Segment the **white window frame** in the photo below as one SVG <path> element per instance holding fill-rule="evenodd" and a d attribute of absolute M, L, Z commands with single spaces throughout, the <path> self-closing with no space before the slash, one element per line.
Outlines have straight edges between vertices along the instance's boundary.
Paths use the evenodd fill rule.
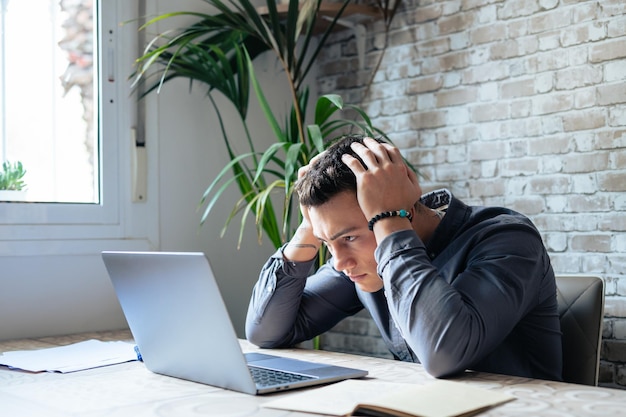
<path fill-rule="evenodd" d="M 130 193 L 132 188 L 131 168 L 134 137 L 131 132 L 136 125 L 137 103 L 136 95 L 131 95 L 129 76 L 137 53 L 137 25 L 132 23 L 137 16 L 137 0 L 99 0 L 97 4 L 100 19 L 97 25 L 101 34 L 98 58 L 100 113 L 99 119 L 100 185 L 100 204 L 0 202 L 0 255 L 47 255 L 93 253 L 110 248 L 147 249 L 158 247 L 158 207 L 155 197 L 138 202 L 132 200 Z"/>

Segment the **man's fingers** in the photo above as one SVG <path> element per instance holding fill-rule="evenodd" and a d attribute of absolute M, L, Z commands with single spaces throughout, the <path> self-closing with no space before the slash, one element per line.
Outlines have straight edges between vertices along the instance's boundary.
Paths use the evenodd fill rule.
<path fill-rule="evenodd" d="M 380 164 L 389 161 L 394 163 L 403 161 L 402 155 L 397 147 L 385 142 L 380 142 L 370 138 L 364 138 L 363 143 L 356 142 L 352 143 L 352 148 L 363 160 L 368 166 L 372 166 L 375 164 Z"/>
<path fill-rule="evenodd" d="M 348 154 L 343 154 L 341 158 L 344 164 L 346 164 L 355 175 L 357 175 L 365 171 L 366 170 L 363 166 L 359 160 Z"/>
<path fill-rule="evenodd" d="M 351 145 L 352 150 L 361 158 L 367 167 L 373 167 L 377 165 L 380 160 L 378 156 L 375 151 L 364 143 L 354 142 Z"/>

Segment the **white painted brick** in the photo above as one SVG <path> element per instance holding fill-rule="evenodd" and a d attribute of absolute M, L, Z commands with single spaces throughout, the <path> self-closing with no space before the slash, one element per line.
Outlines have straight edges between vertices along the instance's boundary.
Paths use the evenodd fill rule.
<path fill-rule="evenodd" d="M 558 213 L 565 212 L 568 204 L 566 196 L 560 195 L 546 195 L 546 205 L 549 211 Z"/>
<path fill-rule="evenodd" d="M 488 47 L 483 46 L 483 47 L 472 48 L 470 52 L 470 65 L 475 66 L 483 64 L 488 63 L 490 59 L 490 53 Z"/>
<path fill-rule="evenodd" d="M 422 69 L 422 74 L 426 75 L 433 74 L 439 74 L 441 71 L 441 66 L 437 57 L 428 57 L 423 60 L 422 61 L 421 65 Z"/>
<path fill-rule="evenodd" d="M 422 131 L 420 134 L 420 145 L 423 147 L 427 148 L 431 148 L 436 146 L 438 142 L 437 141 L 435 132 L 431 131 Z"/>
<path fill-rule="evenodd" d="M 618 106 L 609 109 L 609 126 L 626 126 L 626 106 Z"/>
<path fill-rule="evenodd" d="M 581 67 L 569 68 L 561 70 L 556 73 L 556 80 L 555 87 L 559 90 L 569 90 L 586 86 L 599 84 L 602 81 L 603 75 L 601 68 L 589 66 L 579 66 Z"/>
<path fill-rule="evenodd" d="M 406 65 L 396 65 L 392 66 L 389 66 L 385 71 L 386 78 L 387 80 L 391 80 L 406 79 L 407 76 L 406 71 Z"/>
<path fill-rule="evenodd" d="M 544 175 L 540 176 L 534 176 L 528 180 L 529 186 L 527 191 L 531 194 L 549 195 L 553 196 L 557 195 L 561 196 L 567 194 L 570 188 L 571 180 L 569 176 L 565 175 Z"/>
<path fill-rule="evenodd" d="M 607 296 L 605 299 L 605 317 L 626 317 L 626 298 L 622 297 Z"/>
<path fill-rule="evenodd" d="M 461 9 L 461 0 L 453 0 L 449 1 L 443 2 L 442 14 L 445 15 L 451 15 L 456 13 L 460 11 Z"/>
<path fill-rule="evenodd" d="M 545 235 L 545 239 L 546 245 L 548 250 L 552 252 L 564 252 L 567 248 L 567 234 L 563 233 L 548 233 Z"/>
<path fill-rule="evenodd" d="M 435 95 L 432 93 L 425 93 L 419 95 L 417 101 L 417 106 L 418 110 L 425 110 L 434 109 L 436 106 L 436 102 Z"/>
<path fill-rule="evenodd" d="M 598 230 L 598 218 L 597 214 L 593 214 L 581 213 L 583 214 L 567 215 L 561 218 L 562 228 L 568 231 L 575 231 L 590 232 Z"/>
<path fill-rule="evenodd" d="M 526 158 L 523 160 L 519 159 L 528 155 L 528 142 L 527 138 L 526 138 L 509 141 L 509 152 L 507 156 L 510 158 L 514 158 L 520 165 L 524 165 L 528 166 L 529 162 L 533 167 L 533 169 L 536 173 L 536 168 L 538 164 L 538 159 L 534 158 Z"/>
<path fill-rule="evenodd" d="M 626 274 L 626 254 L 624 255 L 616 255 L 608 256 L 609 263 L 608 267 L 613 273 L 622 274 Z"/>
<path fill-rule="evenodd" d="M 374 101 L 369 103 L 363 108 L 370 117 L 375 117 L 381 114 L 382 108 L 383 103 L 382 100 L 376 100 Z"/>
<path fill-rule="evenodd" d="M 481 175 L 482 177 L 491 178 L 495 176 L 497 171 L 498 161 L 494 160 L 490 161 L 481 161 Z M 626 205 L 626 200 L 625 203 Z"/>
<path fill-rule="evenodd" d="M 471 177 L 471 165 L 466 163 L 462 163 L 458 164 L 451 164 L 439 165 L 435 168 L 436 176 L 435 180 L 442 182 L 449 182 L 457 180 L 459 178 L 467 178 Z M 464 161 L 464 158 L 459 160 Z M 450 160 L 450 155 L 448 159 Z"/>
<path fill-rule="evenodd" d="M 607 62 L 604 66 L 604 82 L 612 82 L 617 81 L 626 80 L 626 59 L 621 59 L 615 61 Z"/>
<path fill-rule="evenodd" d="M 572 176 L 572 192 L 576 194 L 594 194 L 597 190 L 597 182 L 594 174 L 576 174 Z"/>
<path fill-rule="evenodd" d="M 549 10 L 555 8 L 558 4 L 559 0 L 539 0 L 539 5 L 542 10 Z"/>
<path fill-rule="evenodd" d="M 540 51 L 544 51 L 553 50 L 560 46 L 560 32 L 550 32 L 548 33 L 543 33 L 538 36 L 538 47 Z"/>
<path fill-rule="evenodd" d="M 523 16 L 527 16 L 531 15 L 539 10 L 539 7 L 536 0 L 517 0 L 515 1 L 505 2 L 502 6 L 498 11 L 498 17 L 501 19 L 509 19 Z"/>
<path fill-rule="evenodd" d="M 554 93 L 552 94 L 548 94 L 538 95 L 533 98 L 533 110 L 532 114 L 537 115 L 542 115 L 566 111 L 573 108 L 573 98 L 571 94 L 567 93 Z"/>
<path fill-rule="evenodd" d="M 603 274 L 607 272 L 607 257 L 602 254 L 597 254 L 585 253 L 584 256 L 581 256 L 582 265 L 582 269 L 585 273 L 594 274 Z"/>
<path fill-rule="evenodd" d="M 567 55 L 568 61 L 570 67 L 576 67 L 588 64 L 588 48 L 586 44 L 581 46 L 568 48 Z"/>
<path fill-rule="evenodd" d="M 617 339 L 626 339 L 626 320 L 615 320 L 613 327 L 613 337 Z"/>
<path fill-rule="evenodd" d="M 523 177 L 513 177 L 508 180 L 506 190 L 507 188 L 507 195 L 513 195 L 520 196 L 525 195 L 525 191 L 528 185 L 528 179 Z"/>
<path fill-rule="evenodd" d="M 488 5 L 479 9 L 476 15 L 477 22 L 482 24 L 496 21 L 497 17 L 497 5 Z"/>
<path fill-rule="evenodd" d="M 563 156 L 563 171 L 569 173 L 594 172 L 604 169 L 608 166 L 608 158 L 609 154 L 603 151 L 601 152 L 593 152 L 573 154 Z"/>
<path fill-rule="evenodd" d="M 615 291 L 614 293 L 622 296 L 626 295 L 626 277 L 620 276 L 613 279 L 615 286 Z"/>
<path fill-rule="evenodd" d="M 501 138 L 501 122 L 490 122 L 488 123 L 481 123 L 478 128 L 479 132 L 479 137 L 486 141 L 490 141 Z"/>
<path fill-rule="evenodd" d="M 571 26 L 563 31 L 561 37 L 561 46 L 567 47 L 583 43 L 597 41 L 606 38 L 606 26 L 601 22 L 590 22 L 575 26 Z"/>
<path fill-rule="evenodd" d="M 424 22 L 417 25 L 416 30 L 416 39 L 430 39 L 434 37 L 439 35 L 439 31 L 436 22 L 432 21 L 428 22 Z"/>
<path fill-rule="evenodd" d="M 550 255 L 553 268 L 556 274 L 565 274 L 569 273 L 574 274 L 581 272 L 581 258 L 579 254 L 559 253 L 551 253 Z"/>
<path fill-rule="evenodd" d="M 492 101 L 498 99 L 498 84 L 495 82 L 489 82 L 480 85 L 478 89 L 478 96 L 481 101 Z"/>
<path fill-rule="evenodd" d="M 607 32 L 608 36 L 612 38 L 626 35 L 626 17 L 619 17 L 621 18 L 614 19 L 608 22 L 607 28 Z"/>
<path fill-rule="evenodd" d="M 408 66 L 407 73 L 407 77 L 410 78 L 414 78 L 419 76 L 422 75 L 422 71 L 420 63 L 416 62 L 410 62 L 412 63 Z"/>
<path fill-rule="evenodd" d="M 601 21 L 595 21 L 588 26 L 588 33 L 586 37 L 586 42 L 595 42 L 600 40 L 606 38 L 607 34 L 607 28 L 605 23 Z"/>
<path fill-rule="evenodd" d="M 461 75 L 457 72 L 453 72 L 451 73 L 445 73 L 443 76 L 443 87 L 448 88 L 459 86 L 461 83 Z"/>
<path fill-rule="evenodd" d="M 614 200 L 614 209 L 620 211 L 626 211 L 626 195 L 622 194 L 617 194 Z"/>
<path fill-rule="evenodd" d="M 584 89 L 575 91 L 574 96 L 574 107 L 577 109 L 581 109 L 591 107 L 597 104 L 595 88 L 586 88 Z"/>
<path fill-rule="evenodd" d="M 510 77 L 520 77 L 526 75 L 527 71 L 526 65 L 526 61 L 523 59 L 515 59 L 510 63 L 509 68 Z"/>
<path fill-rule="evenodd" d="M 448 148 L 447 157 L 447 161 L 451 163 L 455 163 L 469 160 L 468 159 L 468 154 L 466 146 L 454 146 Z"/>
<path fill-rule="evenodd" d="M 549 116 L 540 118 L 541 130 L 543 134 L 551 134 L 561 132 L 563 132 L 563 122 L 561 116 Z"/>
<path fill-rule="evenodd" d="M 545 211 L 545 207 L 543 198 L 539 197 L 527 196 L 522 197 L 524 198 L 506 198 L 503 205 L 511 209 L 528 216 L 531 216 Z"/>
<path fill-rule="evenodd" d="M 590 2 L 582 3 L 578 2 L 575 6 L 572 11 L 572 23 L 578 23 L 593 20 L 598 18 L 598 10 L 602 2 Z"/>
<path fill-rule="evenodd" d="M 529 23 L 528 19 L 516 19 L 518 20 L 507 21 L 508 29 L 508 34 L 510 38 L 518 38 L 529 34 Z"/>
<path fill-rule="evenodd" d="M 470 41 L 469 36 L 467 32 L 462 32 L 460 33 L 454 33 L 449 36 L 450 46 L 450 50 L 459 50 L 464 49 L 470 46 Z"/>
<path fill-rule="evenodd" d="M 448 109 L 446 117 L 446 121 L 448 125 L 462 125 L 468 123 L 470 119 L 469 113 L 469 109 L 465 106 L 456 106 Z"/>
<path fill-rule="evenodd" d="M 524 99 L 522 100 L 517 100 L 510 103 L 510 113 L 512 118 L 520 118 L 527 117 L 531 115 L 532 107 L 532 101 L 528 99 Z"/>
<path fill-rule="evenodd" d="M 557 173 L 562 171 L 563 165 L 561 158 L 553 156 L 547 156 L 542 159 L 542 174 L 553 173 Z"/>
<path fill-rule="evenodd" d="M 626 233 L 621 232 L 623 233 L 619 233 L 614 236 L 614 241 L 615 239 L 614 246 L 616 251 L 622 253 L 626 253 Z M 625 290 L 626 288 L 626 282 L 625 284 Z"/>
<path fill-rule="evenodd" d="M 530 55 L 538 51 L 539 47 L 539 44 L 536 36 L 528 36 L 518 40 L 519 47 L 518 50 L 518 55 L 525 56 Z"/>
<path fill-rule="evenodd" d="M 573 143 L 574 141 L 576 152 L 592 152 L 595 150 L 594 145 L 594 135 L 591 133 L 582 133 L 576 134 L 573 138 Z"/>

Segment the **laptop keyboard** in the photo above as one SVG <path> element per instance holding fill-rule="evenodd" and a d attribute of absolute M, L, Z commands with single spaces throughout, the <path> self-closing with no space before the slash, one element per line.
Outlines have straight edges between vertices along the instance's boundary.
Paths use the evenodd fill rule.
<path fill-rule="evenodd" d="M 307 375 L 294 373 L 271 369 L 262 368 L 253 366 L 248 366 L 252 376 L 257 385 L 258 386 L 265 387 L 308 380 L 317 379 L 316 377 Z"/>

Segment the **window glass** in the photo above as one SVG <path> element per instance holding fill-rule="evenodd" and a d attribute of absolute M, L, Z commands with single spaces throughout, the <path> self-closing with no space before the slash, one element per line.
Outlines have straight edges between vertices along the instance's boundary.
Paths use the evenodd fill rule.
<path fill-rule="evenodd" d="M 20 163 L 25 173 L 21 179 L 21 187 L 10 180 L 0 181 L 0 188 L 23 188 L 20 192 L 13 190 L 9 193 L 0 192 L 0 201 L 14 201 L 101 204 L 99 138 L 97 120 L 98 109 L 97 66 L 98 45 L 93 42 L 99 38 L 94 35 L 94 12 L 97 8 L 92 0 L 0 0 L 2 6 L 0 24 L 0 141 L 0 175 L 6 174 L 2 167 L 14 168 Z"/>

